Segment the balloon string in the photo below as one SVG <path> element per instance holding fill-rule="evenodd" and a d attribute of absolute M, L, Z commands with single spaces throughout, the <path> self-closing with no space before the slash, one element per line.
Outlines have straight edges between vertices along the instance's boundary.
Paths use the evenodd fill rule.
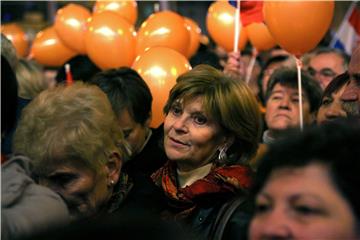
<path fill-rule="evenodd" d="M 67 87 L 68 86 L 72 84 L 73 83 L 73 79 L 70 68 L 70 64 L 65 64 L 66 81 L 66 83 Z"/>
<path fill-rule="evenodd" d="M 159 12 L 160 8 L 160 4 L 158 3 L 154 3 L 153 8 L 154 6 L 154 13 Z"/>
<path fill-rule="evenodd" d="M 246 82 L 248 85 L 253 71 L 253 70 L 256 60 L 257 55 L 258 53 L 256 49 L 254 47 L 252 53 L 252 54 L 249 64 L 247 68 L 246 75 Z"/>
<path fill-rule="evenodd" d="M 303 131 L 303 107 L 302 92 L 302 88 L 301 73 L 301 69 L 303 64 L 302 63 L 300 59 L 295 57 L 296 59 L 297 72 L 298 80 L 298 89 L 299 105 L 299 109 L 300 127 L 301 131 Z"/>
<path fill-rule="evenodd" d="M 237 0 L 237 6 L 235 14 L 235 22 L 234 27 L 235 27 L 234 44 L 233 51 L 237 53 L 238 52 L 238 48 L 240 32 L 240 0 Z"/>

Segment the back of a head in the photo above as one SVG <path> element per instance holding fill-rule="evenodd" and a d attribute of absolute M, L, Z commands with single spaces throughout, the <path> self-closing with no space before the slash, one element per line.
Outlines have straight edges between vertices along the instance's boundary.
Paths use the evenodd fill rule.
<path fill-rule="evenodd" d="M 284 67 L 279 68 L 275 70 L 275 72 L 271 76 L 269 81 L 267 90 L 266 95 L 266 102 L 270 96 L 276 84 L 280 84 L 280 85 L 295 89 L 298 89 L 298 81 L 297 70 L 294 68 Z M 308 98 L 310 105 L 310 113 L 316 111 L 321 101 L 322 90 L 318 82 L 313 79 L 310 75 L 303 71 L 301 71 L 301 78 L 302 90 Z"/>
<path fill-rule="evenodd" d="M 11 66 L 4 56 L 1 54 L 1 134 L 7 134 L 14 126 L 16 122 L 17 101 L 18 89 L 18 85 L 16 77 L 13 70 Z"/>
<path fill-rule="evenodd" d="M 211 66 L 217 69 L 222 70 L 223 68 L 220 64 L 220 60 L 219 56 L 210 49 L 209 46 L 201 44 L 199 49 L 194 56 L 191 57 L 190 62 L 191 66 L 195 67 L 196 66 L 202 64 L 206 64 Z"/>
<path fill-rule="evenodd" d="M 35 62 L 28 60 L 20 58 L 15 70 L 19 86 L 19 91 L 18 96 L 24 99 L 32 99 L 36 96 L 41 92 L 47 88 L 47 84 L 45 78 L 44 72 L 40 65 Z"/>
<path fill-rule="evenodd" d="M 100 72 L 91 79 L 90 83 L 97 85 L 102 90 L 106 93 L 116 115 L 120 115 L 123 110 L 127 109 L 134 120 L 142 125 L 150 118 L 151 114 L 152 95 L 149 88 L 146 83 L 136 71 L 130 68 L 124 67 L 116 69 L 112 69 Z"/>
<path fill-rule="evenodd" d="M 60 86 L 54 89 L 45 90 L 41 93 L 24 109 L 17 129 L 14 138 L 14 153 L 24 154 L 33 160 L 36 171 L 40 171 L 55 161 L 70 161 L 77 160 L 81 164 L 91 169 L 96 169 L 107 160 L 104 153 L 109 154 L 118 149 L 118 144 L 122 146 L 122 133 L 117 124 L 116 119 L 106 96 L 100 89 L 95 86 L 90 86 L 79 82 L 69 86 Z M 126 152 L 118 151 L 121 154 Z"/>
<path fill-rule="evenodd" d="M 269 150 L 261 160 L 257 173 L 257 178 L 253 193 L 258 193 L 268 180 L 272 172 L 279 169 L 293 169 L 305 167 L 312 164 L 320 164 L 326 166 L 329 171 L 332 181 L 335 186 L 350 204 L 358 221 L 360 218 L 360 196 L 357 191 L 360 185 L 360 178 L 358 173 L 360 172 L 360 150 L 359 146 L 360 132 L 360 125 L 358 119 L 344 119 L 319 126 L 314 126 L 302 132 L 293 132 L 283 139 L 270 146 Z"/>
<path fill-rule="evenodd" d="M 70 65 L 70 69 L 72 76 L 73 80 L 80 80 L 84 82 L 88 82 L 95 74 L 101 71 L 89 58 L 89 57 L 82 55 L 77 55 L 68 61 L 61 67 L 58 70 L 55 78 L 58 83 L 61 83 L 66 81 L 66 76 L 65 65 L 68 64 Z"/>
<path fill-rule="evenodd" d="M 1 34 L 1 55 L 7 60 L 13 70 L 16 66 L 18 62 L 18 59 L 15 47 L 14 46 L 10 40 L 2 33 Z"/>
<path fill-rule="evenodd" d="M 177 83 L 170 92 L 169 98 L 164 108 L 164 113 L 168 113 L 173 103 L 178 99 L 190 100 L 199 96 L 203 97 L 204 108 L 208 115 L 216 122 L 227 132 L 235 135 L 236 140 L 229 150 L 231 152 L 236 149 L 246 159 L 254 154 L 257 149 L 261 126 L 260 121 L 260 114 L 256 98 L 245 82 L 233 79 L 226 76 L 220 71 L 208 65 L 199 65 L 186 73 L 178 77 Z"/>

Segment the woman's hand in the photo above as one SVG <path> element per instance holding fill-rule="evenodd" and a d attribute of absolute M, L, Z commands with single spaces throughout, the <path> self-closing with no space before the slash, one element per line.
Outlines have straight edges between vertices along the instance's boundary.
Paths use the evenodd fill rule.
<path fill-rule="evenodd" d="M 227 75 L 236 79 L 240 79 L 244 81 L 245 79 L 246 73 L 246 69 L 245 62 L 241 59 L 241 55 L 240 52 L 232 52 L 228 54 L 228 59 L 226 64 L 224 68 L 224 73 Z"/>

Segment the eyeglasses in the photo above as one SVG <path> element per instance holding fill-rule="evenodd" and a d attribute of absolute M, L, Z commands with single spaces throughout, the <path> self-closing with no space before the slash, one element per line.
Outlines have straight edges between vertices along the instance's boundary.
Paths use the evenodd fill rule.
<path fill-rule="evenodd" d="M 321 69 L 320 71 L 317 71 L 311 67 L 310 66 L 307 70 L 308 73 L 313 77 L 314 77 L 318 74 L 319 74 L 324 77 L 328 78 L 332 78 L 336 76 L 337 74 L 335 72 L 328 68 Z"/>

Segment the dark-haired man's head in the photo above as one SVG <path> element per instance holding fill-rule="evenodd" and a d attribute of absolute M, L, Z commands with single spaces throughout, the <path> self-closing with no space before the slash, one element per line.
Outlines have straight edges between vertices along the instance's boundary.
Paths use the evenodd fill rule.
<path fill-rule="evenodd" d="M 145 143 L 149 133 L 149 128 L 151 120 L 151 114 L 152 96 L 149 88 L 146 83 L 136 71 L 130 68 L 124 67 L 116 69 L 112 69 L 100 72 L 93 77 L 90 82 L 98 86 L 106 93 L 114 111 L 118 118 L 118 122 L 123 131 L 125 139 L 128 141 L 131 146 L 133 155 L 138 154 L 142 149 Z"/>

